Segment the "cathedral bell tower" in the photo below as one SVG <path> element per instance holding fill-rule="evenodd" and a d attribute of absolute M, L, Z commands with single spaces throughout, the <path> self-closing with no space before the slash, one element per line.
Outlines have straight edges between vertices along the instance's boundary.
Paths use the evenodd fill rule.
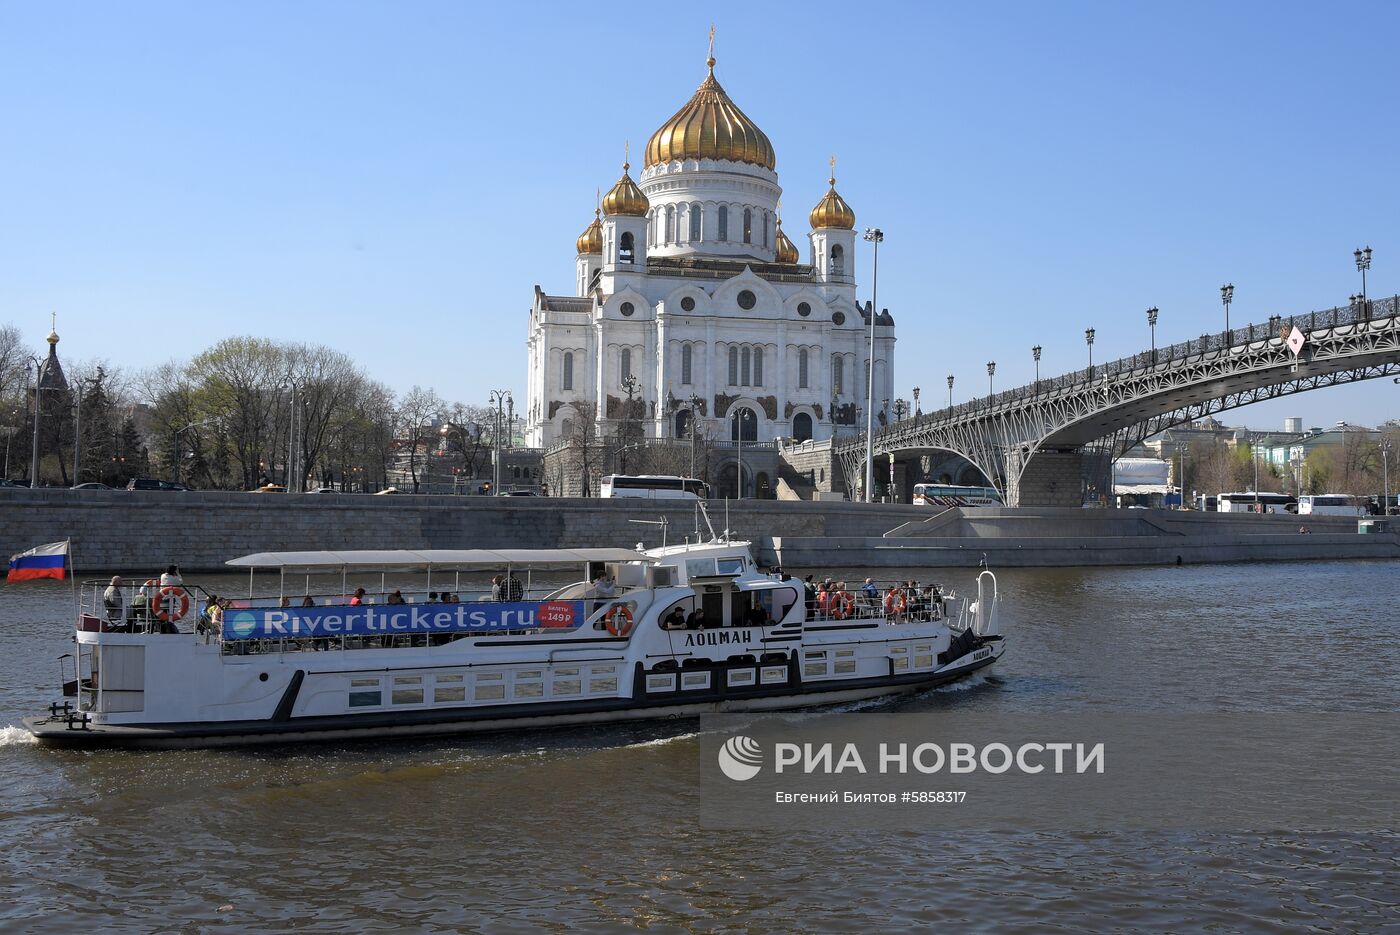
<path fill-rule="evenodd" d="M 810 225 L 811 263 L 822 281 L 829 284 L 850 284 L 854 283 L 855 213 L 835 189 L 834 167 L 835 161 L 834 155 L 831 160 L 831 175 L 829 179 L 829 190 L 812 210 L 809 216 Z"/>
<path fill-rule="evenodd" d="M 639 273 L 645 271 L 649 201 L 629 175 L 630 164 L 624 161 L 622 177 L 602 199 L 603 269 L 608 272 L 621 273 Z"/>

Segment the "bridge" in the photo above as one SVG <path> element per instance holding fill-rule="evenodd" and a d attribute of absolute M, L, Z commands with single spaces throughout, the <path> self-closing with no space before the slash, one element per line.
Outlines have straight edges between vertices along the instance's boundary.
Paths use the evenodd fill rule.
<path fill-rule="evenodd" d="M 1400 374 L 1400 296 L 1288 317 L 1274 316 L 1266 321 L 1156 349 L 893 423 L 872 435 L 877 479 L 891 454 L 904 463 L 954 453 L 971 462 L 1012 506 L 1079 506 L 1089 485 L 1110 490 L 1111 462 L 1153 434 L 1215 413 L 1314 389 Z M 866 442 L 864 434 L 835 445 L 853 500 L 864 477 Z"/>

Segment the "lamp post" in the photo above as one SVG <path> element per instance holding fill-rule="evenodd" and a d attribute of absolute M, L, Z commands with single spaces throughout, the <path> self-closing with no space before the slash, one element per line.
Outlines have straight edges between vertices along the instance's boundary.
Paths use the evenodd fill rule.
<path fill-rule="evenodd" d="M 882 406 L 880 412 L 880 417 L 883 425 L 888 424 L 888 414 L 890 401 L 887 397 L 882 399 Z"/>
<path fill-rule="evenodd" d="M 1092 349 L 1096 333 L 1093 327 L 1085 329 L 1085 337 L 1088 350 L 1088 371 L 1089 379 L 1092 380 L 1093 376 Z"/>
<path fill-rule="evenodd" d="M 868 228 L 863 235 L 864 239 L 873 244 L 872 303 L 871 301 L 867 386 L 865 502 L 872 503 L 873 473 L 873 398 L 875 326 L 878 310 L 878 248 L 885 236 L 880 228 Z"/>
<path fill-rule="evenodd" d="M 955 379 L 954 375 L 950 374 L 946 379 L 949 396 L 949 408 L 950 414 L 953 406 L 953 390 Z"/>
<path fill-rule="evenodd" d="M 697 394 L 693 393 L 689 396 L 690 412 L 689 426 L 691 463 L 690 472 L 691 478 L 696 478 L 695 460 L 696 456 L 697 418 L 701 401 Z"/>
<path fill-rule="evenodd" d="M 1386 516 L 1390 515 L 1390 500 L 1388 478 L 1388 458 L 1393 448 L 1391 443 L 1388 439 L 1384 439 L 1379 447 L 1383 458 L 1383 486 L 1382 509 L 1381 515 Z"/>
<path fill-rule="evenodd" d="M 1232 283 L 1228 283 L 1220 286 L 1220 292 L 1225 314 L 1225 330 L 1228 336 L 1230 330 L 1229 315 L 1230 307 L 1233 297 L 1234 287 Z"/>
<path fill-rule="evenodd" d="M 641 385 L 634 374 L 628 373 L 621 381 L 621 386 L 627 395 L 626 408 L 623 415 L 622 433 L 624 440 L 630 436 L 630 428 L 632 408 L 632 400 Z M 620 473 L 626 474 L 625 452 L 627 447 L 625 443 L 619 450 L 620 459 Z"/>
<path fill-rule="evenodd" d="M 1146 309 L 1146 315 L 1150 330 L 1151 344 L 1151 361 L 1154 365 L 1157 361 L 1155 347 L 1155 326 L 1158 319 L 1159 310 L 1156 306 Z"/>
<path fill-rule="evenodd" d="M 993 392 L 993 378 L 995 373 L 996 367 L 995 361 L 990 361 L 986 364 L 989 381 L 989 389 L 988 406 L 991 407 L 991 399 Z"/>
<path fill-rule="evenodd" d="M 41 396 L 41 365 L 37 358 L 31 355 L 26 366 L 26 372 L 32 367 L 34 374 L 34 383 L 35 391 L 30 478 L 30 488 L 38 487 L 38 480 L 40 445 Z"/>
<path fill-rule="evenodd" d="M 297 395 L 298 383 L 295 379 L 287 381 L 291 390 L 289 410 L 289 437 L 288 444 L 286 490 L 289 493 L 297 493 L 300 483 L 297 474 L 298 449 L 297 414 Z"/>
<path fill-rule="evenodd" d="M 497 497 L 500 493 L 501 463 L 501 431 L 503 419 L 505 401 L 511 398 L 510 390 L 496 389 L 490 392 L 489 400 L 496 408 L 493 436 L 493 462 L 492 495 Z"/>
<path fill-rule="evenodd" d="M 919 402 L 920 392 L 920 388 L 916 386 L 912 388 L 912 393 L 914 404 L 914 415 L 916 418 L 921 414 L 921 410 Z"/>
<path fill-rule="evenodd" d="M 737 499 L 743 500 L 744 496 L 743 483 L 743 471 L 742 448 L 746 430 L 751 421 L 756 419 L 755 414 L 745 406 L 741 406 L 733 415 L 737 421 L 737 439 L 738 465 L 736 479 Z"/>
<path fill-rule="evenodd" d="M 1042 353 L 1042 346 L 1036 345 L 1031 349 L 1035 366 L 1035 386 L 1038 391 L 1039 377 L 1039 365 Z"/>
<path fill-rule="evenodd" d="M 893 409 L 896 422 L 902 421 L 906 412 L 910 409 L 908 405 L 903 399 L 897 399 L 894 404 Z"/>
<path fill-rule="evenodd" d="M 1253 463 L 1254 475 L 1255 512 L 1260 513 L 1259 486 L 1258 447 L 1251 440 L 1251 458 Z"/>
<path fill-rule="evenodd" d="M 1354 256 L 1357 270 L 1361 274 L 1362 282 L 1361 299 L 1364 310 L 1366 303 L 1366 274 L 1371 265 L 1372 249 L 1367 245 L 1365 248 L 1359 248 L 1354 251 Z"/>

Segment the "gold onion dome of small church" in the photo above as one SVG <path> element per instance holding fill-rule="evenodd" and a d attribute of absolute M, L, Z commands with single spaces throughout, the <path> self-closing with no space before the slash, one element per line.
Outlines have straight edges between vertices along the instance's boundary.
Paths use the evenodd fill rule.
<path fill-rule="evenodd" d="M 649 201 L 629 175 L 630 164 L 625 162 L 623 175 L 602 200 L 602 213 L 607 216 L 622 216 L 645 217 L 649 208 Z"/>
<path fill-rule="evenodd" d="M 783 232 L 781 218 L 777 220 L 776 252 L 775 259 L 777 263 L 790 265 L 799 263 L 799 252 L 788 236 Z"/>
<path fill-rule="evenodd" d="M 853 210 L 835 189 L 834 173 L 829 179 L 829 190 L 812 210 L 809 216 L 810 225 L 813 230 L 828 228 L 854 230 L 856 219 Z"/>
<path fill-rule="evenodd" d="M 645 148 L 645 167 L 681 160 L 713 159 L 747 163 L 773 170 L 776 164 L 775 151 L 767 136 L 729 97 L 714 76 L 715 59 L 711 56 L 707 61 L 709 73 L 688 103 L 652 134 Z"/>
<path fill-rule="evenodd" d="M 602 254 L 602 226 L 599 217 L 599 211 L 595 209 L 595 217 L 586 229 L 577 237 L 576 244 L 578 254 Z"/>

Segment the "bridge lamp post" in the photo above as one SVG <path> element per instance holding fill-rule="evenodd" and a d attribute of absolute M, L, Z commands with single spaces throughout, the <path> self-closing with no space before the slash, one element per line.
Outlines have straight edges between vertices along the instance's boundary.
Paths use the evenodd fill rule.
<path fill-rule="evenodd" d="M 1042 353 L 1042 347 L 1038 345 L 1031 349 L 1035 366 L 1035 382 L 1036 388 L 1038 391 L 1039 377 L 1039 365 Z"/>
<path fill-rule="evenodd" d="M 920 392 L 920 388 L 916 386 L 912 388 L 912 393 L 914 404 L 914 416 L 917 418 L 921 413 L 919 402 Z"/>
<path fill-rule="evenodd" d="M 1151 342 L 1151 359 L 1154 366 L 1156 362 L 1155 339 L 1155 326 L 1158 319 L 1159 309 L 1156 307 L 1152 307 L 1146 310 L 1146 315 L 1150 330 Z"/>
<path fill-rule="evenodd" d="M 867 228 L 862 238 L 873 244 L 873 266 L 869 342 L 869 372 L 867 376 L 865 502 L 872 503 L 873 473 L 873 394 L 875 327 L 878 310 L 878 248 L 884 237 L 883 231 L 878 228 Z"/>
<path fill-rule="evenodd" d="M 993 379 L 996 368 L 996 363 L 990 360 L 987 364 L 987 371 L 989 379 L 989 392 L 988 403 L 990 409 L 991 403 L 991 399 L 993 392 Z"/>
<path fill-rule="evenodd" d="M 1088 369 L 1089 379 L 1092 380 L 1093 376 L 1092 349 L 1096 332 L 1092 327 L 1085 330 L 1085 334 L 1086 344 L 1088 348 Z"/>
<path fill-rule="evenodd" d="M 949 409 L 951 414 L 953 403 L 953 390 L 955 379 L 954 375 L 951 374 L 947 376 L 947 385 L 949 396 Z M 1396 383 L 1400 383 L 1400 379 L 1397 379 Z"/>
<path fill-rule="evenodd" d="M 1361 300 L 1364 309 L 1366 301 L 1366 274 L 1371 265 L 1372 249 L 1367 245 L 1364 249 L 1360 248 L 1354 251 L 1354 256 L 1358 272 L 1360 272 L 1362 280 Z"/>
<path fill-rule="evenodd" d="M 1233 284 L 1228 283 L 1220 287 L 1220 291 L 1225 313 L 1225 332 L 1230 333 L 1229 314 L 1230 306 L 1232 302 L 1234 289 Z"/>

